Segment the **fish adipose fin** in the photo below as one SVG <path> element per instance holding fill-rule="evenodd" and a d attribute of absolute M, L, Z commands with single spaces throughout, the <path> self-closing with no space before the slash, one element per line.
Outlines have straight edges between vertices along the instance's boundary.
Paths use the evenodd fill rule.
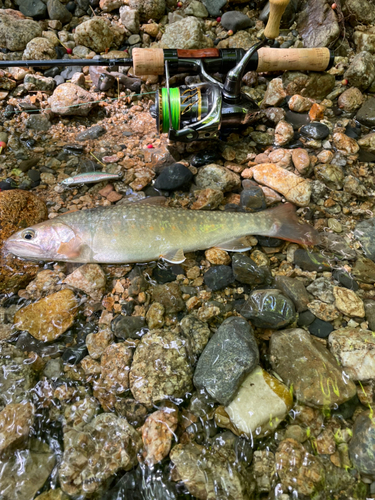
<path fill-rule="evenodd" d="M 294 205 L 287 203 L 284 204 L 268 210 L 263 213 L 266 214 L 270 217 L 270 222 L 273 222 L 274 228 L 274 232 L 269 236 L 305 245 L 315 245 L 319 243 L 320 239 L 319 233 L 311 226 L 305 223 L 300 225 Z"/>
<path fill-rule="evenodd" d="M 219 245 L 215 245 L 217 246 L 215 247 L 226 251 L 237 252 L 242 252 L 250 250 L 253 247 L 250 244 L 248 235 L 244 237 L 242 237 L 227 241 Z"/>
<path fill-rule="evenodd" d="M 167 254 L 161 256 L 160 258 L 170 263 L 175 264 L 179 264 L 185 261 L 186 259 L 183 249 L 178 249 L 180 250 L 168 252 Z"/>
<path fill-rule="evenodd" d="M 82 247 L 82 240 L 78 237 L 74 237 L 67 242 L 65 242 L 61 243 L 57 251 L 57 253 L 67 258 L 76 258 L 80 255 Z"/>

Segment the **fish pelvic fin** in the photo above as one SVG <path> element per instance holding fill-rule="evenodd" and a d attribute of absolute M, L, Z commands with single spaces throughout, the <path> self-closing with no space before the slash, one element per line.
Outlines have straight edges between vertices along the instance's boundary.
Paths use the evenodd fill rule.
<path fill-rule="evenodd" d="M 306 223 L 300 224 L 296 212 L 295 206 L 290 203 L 287 203 L 267 210 L 263 213 L 268 215 L 273 223 L 274 231 L 271 236 L 281 239 L 304 245 L 317 245 L 320 241 L 320 235 L 313 227 Z"/>
<path fill-rule="evenodd" d="M 183 249 L 179 249 L 176 251 L 172 251 L 160 256 L 160 258 L 170 263 L 175 264 L 179 264 L 185 261 L 186 259 Z"/>
<path fill-rule="evenodd" d="M 237 252 L 244 252 L 249 250 L 253 247 L 250 244 L 248 235 L 244 237 L 242 237 L 228 241 L 224 242 L 221 244 L 215 246 L 215 248 L 218 248 L 226 251 Z"/>

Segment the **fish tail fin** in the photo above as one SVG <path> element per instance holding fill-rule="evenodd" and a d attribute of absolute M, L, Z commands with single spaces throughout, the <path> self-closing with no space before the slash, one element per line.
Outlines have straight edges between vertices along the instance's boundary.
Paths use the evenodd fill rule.
<path fill-rule="evenodd" d="M 319 243 L 320 239 L 319 233 L 311 226 L 305 223 L 301 224 L 298 219 L 295 206 L 290 203 L 286 203 L 284 204 L 270 209 L 265 212 L 272 218 L 273 224 L 273 237 L 305 245 L 315 245 Z"/>

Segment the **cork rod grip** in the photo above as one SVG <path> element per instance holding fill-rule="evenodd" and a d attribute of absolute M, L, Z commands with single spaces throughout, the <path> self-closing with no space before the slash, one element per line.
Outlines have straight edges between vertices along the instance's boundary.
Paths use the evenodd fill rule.
<path fill-rule="evenodd" d="M 286 8 L 290 0 L 270 0 L 270 12 L 268 22 L 264 32 L 265 37 L 270 39 L 274 39 L 279 36 L 279 32 L 280 22 Z"/>
<path fill-rule="evenodd" d="M 330 50 L 327 48 L 300 48 L 296 49 L 292 48 L 284 49 L 261 48 L 258 52 L 258 63 L 257 72 L 280 71 L 285 71 L 289 70 L 294 71 L 300 70 L 311 71 L 326 71 L 330 62 Z"/>
<path fill-rule="evenodd" d="M 152 75 L 164 75 L 164 53 L 163 49 L 154 48 L 135 48 L 132 50 L 133 66 L 135 76 Z"/>

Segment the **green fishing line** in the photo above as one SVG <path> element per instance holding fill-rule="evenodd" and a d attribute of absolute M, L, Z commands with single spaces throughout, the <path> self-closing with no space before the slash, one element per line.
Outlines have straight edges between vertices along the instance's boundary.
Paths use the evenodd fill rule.
<path fill-rule="evenodd" d="M 179 88 L 171 88 L 170 91 L 171 116 L 172 120 L 172 125 L 175 130 L 179 130 L 180 120 L 180 92 Z M 162 132 L 167 133 L 170 127 L 169 112 L 169 108 L 168 95 L 167 88 L 162 88 Z"/>

